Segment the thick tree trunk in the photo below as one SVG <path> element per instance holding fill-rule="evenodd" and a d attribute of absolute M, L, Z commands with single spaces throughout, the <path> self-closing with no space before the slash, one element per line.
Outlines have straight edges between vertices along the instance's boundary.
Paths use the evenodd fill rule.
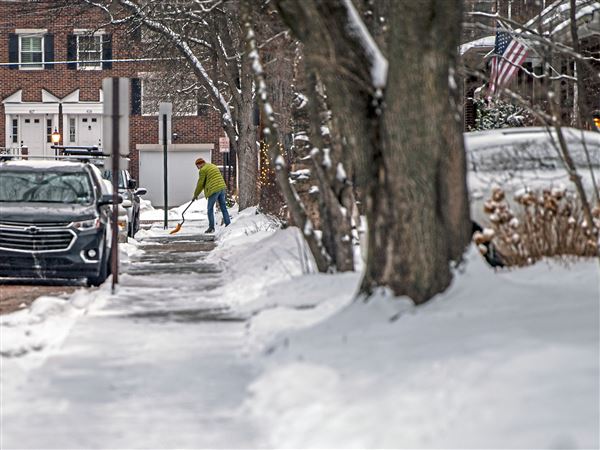
<path fill-rule="evenodd" d="M 389 286 L 396 295 L 407 295 L 419 304 L 446 289 L 451 280 L 449 261 L 460 257 L 468 240 L 469 218 L 465 177 L 466 170 L 460 128 L 460 115 L 451 104 L 453 80 L 449 82 L 449 74 L 460 31 L 461 0 L 431 0 L 427 2 L 415 2 L 411 0 L 396 0 L 390 7 L 388 46 L 389 75 L 386 93 L 386 107 L 382 119 L 380 153 L 375 146 L 376 175 L 368 187 L 367 213 L 369 228 L 369 254 L 362 290 L 368 294 L 378 286 Z"/>
<path fill-rule="evenodd" d="M 306 46 L 307 62 L 318 71 L 326 86 L 336 126 L 339 126 L 351 152 L 358 177 L 366 192 L 366 207 L 369 230 L 368 259 L 360 292 L 369 296 L 377 287 L 390 287 L 396 295 L 408 295 L 418 304 L 447 288 L 451 280 L 450 261 L 459 260 L 469 239 L 470 225 L 466 186 L 465 164 L 459 114 L 451 101 L 455 94 L 449 85 L 449 76 L 459 39 L 462 0 L 389 0 L 386 5 L 388 28 L 385 47 L 389 64 L 387 87 L 382 97 L 374 85 L 377 69 L 372 50 L 356 25 L 356 16 L 351 14 L 351 4 L 346 0 L 332 0 L 328 2 L 277 0 L 277 5 L 284 19 Z"/>

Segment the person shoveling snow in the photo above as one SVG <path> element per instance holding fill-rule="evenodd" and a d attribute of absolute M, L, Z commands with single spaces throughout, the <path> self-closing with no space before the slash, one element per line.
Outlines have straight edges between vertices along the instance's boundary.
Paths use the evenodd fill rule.
<path fill-rule="evenodd" d="M 209 222 L 209 226 L 205 233 L 213 233 L 215 230 L 214 207 L 217 200 L 222 213 L 225 226 L 230 225 L 230 218 L 227 210 L 226 201 L 226 185 L 223 177 L 219 169 L 216 165 L 206 162 L 203 158 L 199 158 L 194 162 L 199 171 L 199 177 L 193 197 L 193 202 L 198 198 L 202 191 L 208 202 L 207 213 Z M 178 224 L 177 232 L 181 228 Z"/>

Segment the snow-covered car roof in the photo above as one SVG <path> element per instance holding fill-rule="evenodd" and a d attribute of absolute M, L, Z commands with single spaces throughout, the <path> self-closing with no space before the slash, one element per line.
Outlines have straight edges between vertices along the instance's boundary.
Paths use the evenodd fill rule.
<path fill-rule="evenodd" d="M 539 169 L 554 169 L 562 166 L 556 130 L 543 127 L 523 127 L 521 128 L 510 128 L 464 133 L 464 141 L 471 170 L 516 170 Z M 582 167 L 600 167 L 600 133 L 564 127 L 562 131 L 570 153 L 576 165 Z"/>
<path fill-rule="evenodd" d="M 8 160 L 0 162 L 0 169 L 5 168 L 20 170 L 38 170 L 42 171 L 47 170 L 56 170 L 58 169 L 66 171 L 82 171 L 87 164 L 75 161 L 55 160 L 38 160 L 32 159 L 30 160 Z"/>

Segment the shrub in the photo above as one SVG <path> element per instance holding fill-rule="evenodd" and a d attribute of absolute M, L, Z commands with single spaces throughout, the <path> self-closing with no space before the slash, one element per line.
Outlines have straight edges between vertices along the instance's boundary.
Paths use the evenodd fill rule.
<path fill-rule="evenodd" d="M 525 108 L 497 99 L 491 102 L 481 98 L 478 98 L 474 100 L 476 111 L 475 125 L 468 131 L 476 131 L 512 127 L 521 127 L 533 124 L 533 118 L 530 112 Z"/>
<path fill-rule="evenodd" d="M 488 216 L 492 226 L 474 234 L 474 241 L 485 256 L 491 242 L 501 256 L 505 266 L 523 266 L 532 264 L 544 257 L 584 256 L 588 257 L 599 256 L 600 203 L 593 209 L 594 223 L 589 225 L 584 218 L 580 200 L 575 194 L 561 188 L 545 189 L 541 191 L 531 191 L 525 188 L 514 195 L 515 213 L 511 208 L 502 189 L 494 188 L 491 196 L 484 204 L 484 211 Z"/>

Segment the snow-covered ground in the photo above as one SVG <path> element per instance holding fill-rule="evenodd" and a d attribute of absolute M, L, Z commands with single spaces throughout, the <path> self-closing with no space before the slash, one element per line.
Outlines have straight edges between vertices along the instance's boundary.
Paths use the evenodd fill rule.
<path fill-rule="evenodd" d="M 285 448 L 401 448 L 598 448 L 600 415 L 600 289 L 598 261 L 592 260 L 565 263 L 543 262 L 525 269 L 496 272 L 487 266 L 473 247 L 449 290 L 421 307 L 414 307 L 407 299 L 387 297 L 383 292 L 367 303 L 352 300 L 361 276 L 357 273 L 328 275 L 316 274 L 306 262 L 307 251 L 296 228 L 280 229 L 268 218 L 251 209 L 234 213 L 232 226 L 216 228 L 218 246 L 207 259 L 221 267 L 227 282 L 217 290 L 219 301 L 250 317 L 246 326 L 245 357 L 259 374 L 249 385 L 239 412 L 260 425 L 261 446 Z M 40 370 L 61 346 L 73 325 L 86 314 L 103 310 L 111 296 L 107 285 L 91 293 L 81 289 L 68 300 L 41 298 L 29 309 L 0 317 L 1 383 L 4 393 L 24 383 L 30 370 Z M 180 236 L 206 228 L 204 200 L 189 208 Z M 162 220 L 162 211 L 146 206 L 142 218 Z M 154 228 L 140 231 L 137 237 L 167 235 L 169 230 Z M 124 259 L 139 252 L 135 239 L 122 248 Z M 177 221 L 185 205 L 168 214 Z M 131 449 L 142 443 L 127 442 Z"/>

